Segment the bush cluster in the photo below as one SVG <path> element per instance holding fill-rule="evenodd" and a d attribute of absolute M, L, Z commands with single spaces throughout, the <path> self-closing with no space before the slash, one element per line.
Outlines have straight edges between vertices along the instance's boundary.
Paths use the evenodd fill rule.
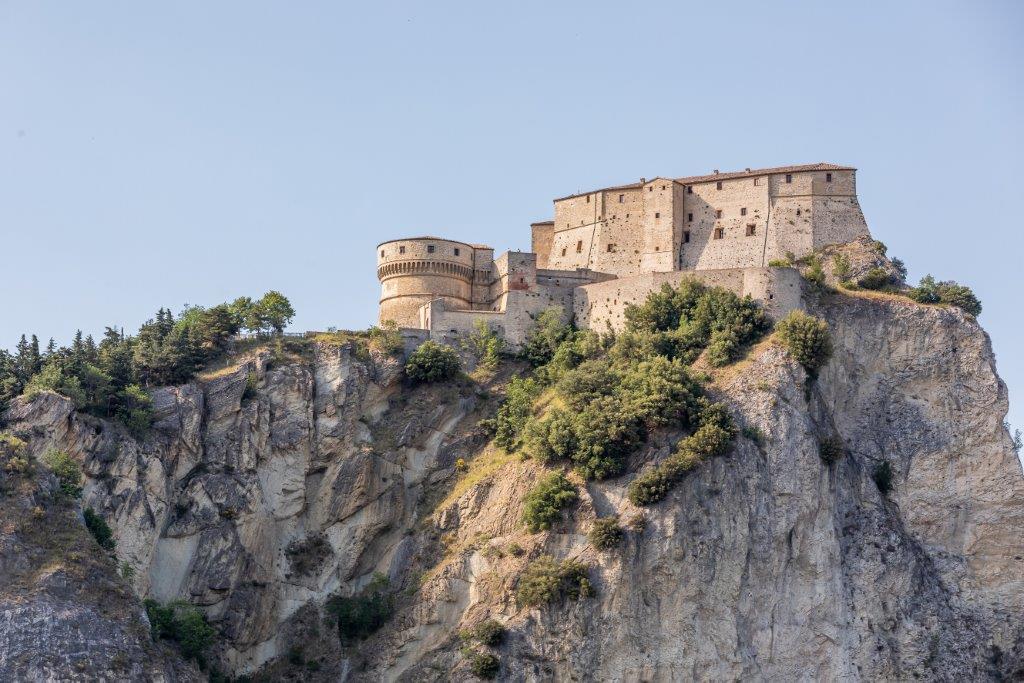
<path fill-rule="evenodd" d="M 393 597 L 386 592 L 389 582 L 387 577 L 379 573 L 374 575 L 373 580 L 359 594 L 349 597 L 336 596 L 327 602 L 326 609 L 337 621 L 339 636 L 342 642 L 348 642 L 358 639 L 365 639 L 380 628 L 390 618 L 393 608 Z"/>
<path fill-rule="evenodd" d="M 505 627 L 500 623 L 493 619 L 488 619 L 478 624 L 471 629 L 464 630 L 460 635 L 465 640 L 474 640 L 485 646 L 495 647 L 500 644 L 505 632 Z"/>
<path fill-rule="evenodd" d="M 837 437 L 830 437 L 823 440 L 819 443 L 819 457 L 827 464 L 831 464 L 841 459 L 846 453 L 846 449 L 841 439 Z"/>
<path fill-rule="evenodd" d="M 559 562 L 549 555 L 542 555 L 527 566 L 517 581 L 516 598 L 519 604 L 525 606 L 538 606 L 565 599 L 576 599 L 594 596 L 594 589 L 587 576 L 588 565 L 576 560 L 568 559 Z"/>
<path fill-rule="evenodd" d="M 700 413 L 699 425 L 692 435 L 680 440 L 673 453 L 660 464 L 640 474 L 630 483 L 627 493 L 630 500 L 637 505 L 650 505 L 663 499 L 675 483 L 698 464 L 709 458 L 725 454 L 731 446 L 737 431 L 734 423 L 723 404 L 713 404 L 702 398 L 703 408 Z"/>
<path fill-rule="evenodd" d="M 605 550 L 610 549 L 620 544 L 624 538 L 624 532 L 616 516 L 596 519 L 592 528 L 588 535 L 588 539 L 594 547 L 600 550 Z"/>
<path fill-rule="evenodd" d="M 101 547 L 108 550 L 113 550 L 116 544 L 113 538 L 113 534 L 111 529 L 104 519 L 95 512 L 91 507 L 87 507 L 83 512 L 84 521 L 87 528 Z"/>
<path fill-rule="evenodd" d="M 406 376 L 415 383 L 429 383 L 447 380 L 458 376 L 461 370 L 461 363 L 455 350 L 450 347 L 428 340 L 419 346 L 410 356 L 405 367 Z"/>
<path fill-rule="evenodd" d="M 776 328 L 779 339 L 791 354 L 813 377 L 832 355 L 832 343 L 827 323 L 796 309 L 777 323 Z"/>
<path fill-rule="evenodd" d="M 879 290 L 893 284 L 892 276 L 884 269 L 879 267 L 873 267 L 858 279 L 857 283 L 861 288 L 871 290 Z"/>
<path fill-rule="evenodd" d="M 157 639 L 166 639 L 175 642 L 184 656 L 203 663 L 205 653 L 213 643 L 215 632 L 198 608 L 183 601 L 175 601 L 163 606 L 153 599 L 145 599 L 144 606 L 150 623 L 152 638 Z"/>
<path fill-rule="evenodd" d="M 81 494 L 82 474 L 81 468 L 77 461 L 72 458 L 65 452 L 50 448 L 44 453 L 41 459 L 44 465 L 51 470 L 58 480 L 61 492 L 69 497 L 76 498 Z"/>
<path fill-rule="evenodd" d="M 507 386 L 505 399 L 498 411 L 495 420 L 495 442 L 498 446 L 510 450 L 515 449 L 519 444 L 521 434 L 532 414 L 534 401 L 542 390 L 541 384 L 535 379 L 531 377 L 513 377 Z"/>
<path fill-rule="evenodd" d="M 941 303 L 955 306 L 974 316 L 978 316 L 982 310 L 982 305 L 970 288 L 952 281 L 936 282 L 932 275 L 926 275 L 920 282 L 918 286 L 910 290 L 909 295 L 912 299 L 920 303 L 935 304 Z"/>
<path fill-rule="evenodd" d="M 492 370 L 498 366 L 504 347 L 504 339 L 483 320 L 474 321 L 473 329 L 466 339 L 462 342 L 462 347 L 474 357 L 478 366 L 487 370 Z"/>
<path fill-rule="evenodd" d="M 381 326 L 371 326 L 367 333 L 369 347 L 377 352 L 389 355 L 398 355 L 404 350 L 404 343 L 400 331 L 396 322 L 392 320 L 382 321 Z"/>
<path fill-rule="evenodd" d="M 579 497 L 575 486 L 561 473 L 552 473 L 541 479 L 525 497 L 524 502 L 523 521 L 531 533 L 549 529 L 558 517 L 562 509 L 576 501 Z"/>
<path fill-rule="evenodd" d="M 500 660 L 493 653 L 472 651 L 468 653 L 469 664 L 471 672 L 479 678 L 488 680 L 496 677 L 500 670 Z"/>

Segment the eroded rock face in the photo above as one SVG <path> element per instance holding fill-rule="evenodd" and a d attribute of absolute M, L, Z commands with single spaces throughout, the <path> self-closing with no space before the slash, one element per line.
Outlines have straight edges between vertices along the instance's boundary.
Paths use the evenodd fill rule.
<path fill-rule="evenodd" d="M 896 297 L 838 292 L 810 304 L 831 326 L 836 352 L 815 382 L 777 346 L 763 342 L 746 360 L 717 374 L 712 390 L 759 439 L 740 437 L 731 455 L 703 463 L 664 501 L 641 511 L 624 495 L 632 474 L 611 481 L 579 483 L 582 498 L 568 518 L 549 532 L 528 535 L 520 522 L 522 499 L 544 468 L 497 452 L 474 426 L 496 404 L 469 385 L 412 389 L 402 384 L 397 360 L 356 356 L 352 347 L 318 347 L 313 360 L 273 363 L 267 354 L 193 384 L 156 391 L 157 425 L 151 438 L 137 443 L 115 425 L 76 414 L 65 400 L 48 394 L 13 407 L 8 418 L 36 455 L 53 445 L 81 458 L 90 477 L 84 496 L 115 527 L 119 558 L 136 567 L 135 590 L 162 600 L 181 598 L 202 606 L 222 637 L 218 658 L 235 674 L 269 666 L 271 678 L 291 672 L 286 654 L 300 647 L 304 678 L 330 680 L 472 680 L 457 632 L 490 617 L 509 629 L 496 652 L 507 680 L 983 680 L 1015 675 L 1023 664 L 1024 478 L 1002 422 L 1008 405 L 987 337 L 974 320 L 952 309 L 921 306 Z M 530 560 L 542 554 L 587 561 L 597 597 L 536 609 L 523 609 L 514 602 L 515 579 Z M 326 599 L 359 591 L 376 571 L 390 576 L 397 609 L 384 628 L 354 648 L 343 648 L 323 616 Z M 586 539 L 595 518 L 614 514 L 630 526 L 621 547 L 597 552 Z M 679 433 L 656 433 L 629 468 L 634 472 L 668 454 Z M 819 458 L 820 441 L 839 436 L 849 453 L 831 466 Z M 895 469 L 895 490 L 884 496 L 871 477 L 882 459 Z M 474 471 L 453 490 L 456 459 L 474 460 Z"/>

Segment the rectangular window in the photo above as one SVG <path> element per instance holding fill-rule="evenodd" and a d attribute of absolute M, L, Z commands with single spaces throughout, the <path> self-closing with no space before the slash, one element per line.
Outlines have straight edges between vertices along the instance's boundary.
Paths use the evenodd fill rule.
<path fill-rule="evenodd" d="M 723 211 L 721 209 L 715 211 L 715 217 L 720 219 L 721 217 L 722 219 Z"/>
<path fill-rule="evenodd" d="M 744 206 L 741 210 L 740 215 L 742 216 L 746 216 L 747 214 L 747 210 Z"/>
<path fill-rule="evenodd" d="M 716 184 L 716 189 L 718 190 L 722 190 L 723 183 L 720 181 L 719 180 Z"/>
<path fill-rule="evenodd" d="M 786 174 L 785 177 L 785 183 L 790 184 L 792 181 L 792 175 L 790 174 Z"/>
<path fill-rule="evenodd" d="M 693 213 L 688 213 L 687 216 L 688 223 L 693 221 Z"/>
<path fill-rule="evenodd" d="M 581 253 L 582 249 L 582 241 L 578 241 L 576 247 L 576 253 Z"/>
<path fill-rule="evenodd" d="M 611 253 L 615 251 L 615 244 L 611 243 L 609 243 L 606 248 L 607 252 Z"/>
<path fill-rule="evenodd" d="M 661 190 L 665 190 L 667 186 L 663 185 L 661 186 Z"/>
<path fill-rule="evenodd" d="M 683 238 L 683 242 L 685 243 L 689 243 L 691 235 L 690 231 L 686 230 L 688 231 L 684 231 Z"/>
<path fill-rule="evenodd" d="M 747 224 L 746 227 L 746 235 L 749 236 L 754 236 L 756 232 L 756 228 L 755 224 Z"/>
<path fill-rule="evenodd" d="M 801 216 L 801 209 L 798 208 L 796 211 L 796 215 L 797 217 Z"/>
<path fill-rule="evenodd" d="M 561 256 L 566 256 L 567 250 L 567 248 L 563 248 L 561 251 Z"/>
<path fill-rule="evenodd" d="M 380 252 L 380 256 L 383 258 L 385 253 L 384 250 L 381 250 Z"/>
<path fill-rule="evenodd" d="M 618 199 L 619 203 L 624 203 L 624 194 L 619 194 L 619 195 Z"/>
<path fill-rule="evenodd" d="M 656 212 L 655 215 L 655 219 L 660 218 L 660 212 Z"/>
<path fill-rule="evenodd" d="M 653 190 L 653 186 L 649 186 L 648 188 L 649 192 L 652 192 Z"/>
<path fill-rule="evenodd" d="M 458 248 L 454 248 L 454 254 L 455 256 L 459 256 L 460 254 L 460 249 Z"/>
<path fill-rule="evenodd" d="M 586 203 L 590 203 L 590 197 L 588 194 L 586 197 Z"/>
<path fill-rule="evenodd" d="M 406 250 L 405 246 L 400 246 L 399 248 L 399 252 L 400 254 L 404 254 Z"/>
<path fill-rule="evenodd" d="M 832 181 L 832 173 L 826 173 L 826 182 L 831 183 Z"/>
<path fill-rule="evenodd" d="M 690 185 L 686 186 L 686 193 L 688 194 L 692 194 L 692 186 L 688 186 Z"/>
<path fill-rule="evenodd" d="M 435 246 L 433 245 L 428 245 L 427 249 L 428 253 L 434 253 L 435 251 Z"/>
<path fill-rule="evenodd" d="M 756 176 L 753 180 L 754 187 L 755 186 L 759 186 L 760 184 L 759 180 L 761 180 L 757 177 Z"/>
<path fill-rule="evenodd" d="M 724 229 L 722 228 L 716 228 L 714 231 L 714 239 L 718 240 L 719 239 L 723 239 L 724 237 Z"/>

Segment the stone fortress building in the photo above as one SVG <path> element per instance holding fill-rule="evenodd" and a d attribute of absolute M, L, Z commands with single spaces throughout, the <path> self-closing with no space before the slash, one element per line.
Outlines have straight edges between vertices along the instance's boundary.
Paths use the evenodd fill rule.
<path fill-rule="evenodd" d="M 394 320 L 400 327 L 426 330 L 431 338 L 449 340 L 469 332 L 482 319 L 514 346 L 522 342 L 535 317 L 550 306 L 559 308 L 581 328 L 620 330 L 627 304 L 642 302 L 650 292 L 689 276 L 760 300 L 771 315 L 778 316 L 800 306 L 800 276 L 794 268 L 773 268 L 767 264 L 788 254 L 803 255 L 829 244 L 846 243 L 869 233 L 856 196 L 855 168 L 824 163 L 675 178 L 656 178 L 554 199 L 554 219 L 532 224 L 532 252 L 507 252 L 495 259 L 492 247 L 431 237 L 402 238 L 378 244 L 378 277 L 382 284 L 379 321 Z"/>

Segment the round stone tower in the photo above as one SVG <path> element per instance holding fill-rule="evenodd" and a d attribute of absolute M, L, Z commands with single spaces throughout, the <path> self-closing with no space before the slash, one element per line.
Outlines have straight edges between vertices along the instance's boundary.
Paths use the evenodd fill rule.
<path fill-rule="evenodd" d="M 377 246 L 378 265 L 377 272 L 382 288 L 379 310 L 379 321 L 393 320 L 401 327 L 420 327 L 419 308 L 433 299 L 442 298 L 450 308 L 471 309 L 474 253 L 473 245 L 434 237 L 417 237 L 387 241 Z"/>

